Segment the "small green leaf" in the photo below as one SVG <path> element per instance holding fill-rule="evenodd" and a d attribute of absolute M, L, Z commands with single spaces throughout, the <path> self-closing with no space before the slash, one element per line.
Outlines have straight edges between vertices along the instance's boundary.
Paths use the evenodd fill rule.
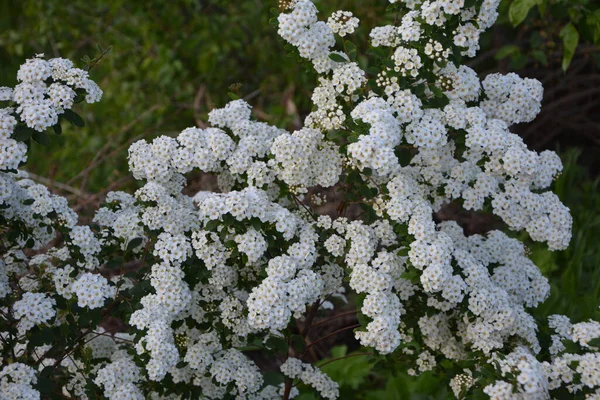
<path fill-rule="evenodd" d="M 591 29 L 594 43 L 600 43 L 600 8 L 591 13 L 587 16 L 586 21 L 587 24 Z"/>
<path fill-rule="evenodd" d="M 236 94 L 232 92 L 228 92 L 228 96 L 233 100 L 238 100 L 239 98 L 240 97 Z"/>
<path fill-rule="evenodd" d="M 567 70 L 571 62 L 578 44 L 579 40 L 579 33 L 573 24 L 569 22 L 560 32 L 560 36 L 563 41 L 563 55 L 562 66 L 563 72 Z"/>
<path fill-rule="evenodd" d="M 32 136 L 33 140 L 42 145 L 47 146 L 50 142 L 50 141 L 47 135 L 43 132 L 34 131 Z"/>
<path fill-rule="evenodd" d="M 13 135 L 13 139 L 19 142 L 24 142 L 30 139 L 34 131 L 34 130 L 30 128 L 23 125 L 17 125 L 17 126 L 14 130 Z"/>
<path fill-rule="evenodd" d="M 432 86 L 431 89 L 432 92 L 436 98 L 440 98 L 444 95 L 441 89 L 436 86 Z"/>
<path fill-rule="evenodd" d="M 64 117 L 70 122 L 74 125 L 78 127 L 84 127 L 85 125 L 83 118 L 73 111 L 67 108 L 64 112 Z"/>
<path fill-rule="evenodd" d="M 343 136 L 342 132 L 334 130 L 327 132 L 326 137 L 331 140 L 339 139 L 339 138 L 343 137 Z"/>
<path fill-rule="evenodd" d="M 291 340 L 294 347 L 297 351 L 303 352 L 305 349 L 305 340 L 303 336 L 296 334 L 297 335 L 292 335 Z"/>
<path fill-rule="evenodd" d="M 592 347 L 600 347 L 600 337 L 598 338 L 593 339 L 588 342 L 588 345 Z"/>
<path fill-rule="evenodd" d="M 220 221 L 216 220 L 210 220 L 212 221 L 208 221 L 205 226 L 205 229 L 209 231 L 215 231 L 216 229 L 219 225 Z"/>
<path fill-rule="evenodd" d="M 53 126 L 53 130 L 56 135 L 61 135 L 62 133 L 62 128 L 59 122 Z"/>
<path fill-rule="evenodd" d="M 288 345 L 285 339 L 280 337 L 271 336 L 265 343 L 266 347 L 280 353 L 285 353 L 288 349 Z"/>
<path fill-rule="evenodd" d="M 118 257 L 110 260 L 106 263 L 106 267 L 110 269 L 115 269 L 121 266 L 122 265 L 124 260 L 123 257 Z"/>
<path fill-rule="evenodd" d="M 345 48 L 348 54 L 353 61 L 356 57 L 357 51 L 357 47 L 352 42 L 348 41 L 346 41 L 345 44 Z"/>
<path fill-rule="evenodd" d="M 55 382 L 51 378 L 47 377 L 39 377 L 35 385 L 34 384 L 35 387 L 41 394 L 45 395 L 49 395 L 55 390 L 56 386 Z"/>
<path fill-rule="evenodd" d="M 337 53 L 330 53 L 329 56 L 330 59 L 336 62 L 348 62 L 348 60 L 344 57 L 341 55 Z"/>
<path fill-rule="evenodd" d="M 502 47 L 498 50 L 494 56 L 495 60 L 501 60 L 506 58 L 520 51 L 519 47 L 515 45 L 507 45 Z"/>
<path fill-rule="evenodd" d="M 544 51 L 540 50 L 534 50 L 532 53 L 533 58 L 538 62 L 543 65 L 547 67 L 548 63 L 547 57 Z"/>
<path fill-rule="evenodd" d="M 524 21 L 531 8 L 532 8 L 539 2 L 536 0 L 515 0 L 510 4 L 509 11 L 509 19 L 513 26 L 517 26 Z"/>
<path fill-rule="evenodd" d="M 376 76 L 381 72 L 381 69 L 376 67 L 370 67 L 366 69 L 366 72 L 371 75 Z"/>
<path fill-rule="evenodd" d="M 414 87 L 413 91 L 415 95 L 420 96 L 424 94 L 425 90 L 425 85 L 421 83 L 421 84 L 418 85 Z"/>
<path fill-rule="evenodd" d="M 126 251 L 130 251 L 141 245 L 143 241 L 143 238 L 139 237 L 132 239 L 127 245 Z"/>

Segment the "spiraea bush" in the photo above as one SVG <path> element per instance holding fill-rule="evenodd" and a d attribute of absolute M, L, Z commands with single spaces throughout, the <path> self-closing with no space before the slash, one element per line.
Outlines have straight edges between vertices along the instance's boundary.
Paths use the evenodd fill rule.
<path fill-rule="evenodd" d="M 571 239 L 572 216 L 550 188 L 563 166 L 554 152 L 535 153 L 509 128 L 536 118 L 544 91 L 539 81 L 512 74 L 480 77 L 463 62 L 477 53 L 480 34 L 496 22 L 498 0 L 391 1 L 388 9 L 396 23 L 371 30 L 368 66 L 358 62 L 357 46 L 350 39 L 360 20 L 350 12 L 338 11 L 320 21 L 316 6 L 309 0 L 281 1 L 273 19 L 289 50 L 320 75 L 312 100 L 314 107 L 303 128 L 293 133 L 252 119 L 251 105 L 239 99 L 209 113 L 209 128 L 187 128 L 177 136 L 135 142 L 129 149 L 129 168 L 141 187 L 133 193 L 111 192 L 89 226 L 78 224 L 78 216 L 63 199 L 29 178 L 21 168 L 33 142 L 44 143 L 67 122 L 82 126 L 82 119 L 70 109 L 76 102 L 97 102 L 103 93 L 85 72 L 64 59 L 39 56 L 27 61 L 17 73 L 18 85 L 0 91 L 5 106 L 0 113 L 0 221 L 2 228 L 0 275 L 0 400 L 49 398 L 108 399 L 289 399 L 311 390 L 326 399 L 339 398 L 339 386 L 308 357 L 306 338 L 317 315 L 329 313 L 347 299 L 356 301 L 359 323 L 353 334 L 370 355 L 391 368 L 402 368 L 412 376 L 438 370 L 456 398 L 543 399 L 564 395 L 592 398 L 600 397 L 600 324 L 593 321 L 571 323 L 567 316 L 552 315 L 547 323 L 555 332 L 547 350 L 538 341 L 538 324 L 529 311 L 549 297 L 550 285 L 513 232 L 520 232 L 554 250 L 566 249 Z M 466 210 L 494 213 L 508 230 L 467 236 L 455 221 L 438 222 L 434 214 L 446 203 L 456 203 Z M 217 176 L 219 192 L 200 192 L 191 197 L 183 193 L 187 174 L 195 170 Z M 276 378 L 249 356 L 249 348 L 277 361 Z M 309 189 L 335 187 L 336 195 L 309 202 Z M 334 201 L 338 215 L 319 215 L 317 205 Z M 109 317 L 120 322 L 110 329 L 106 323 Z"/>

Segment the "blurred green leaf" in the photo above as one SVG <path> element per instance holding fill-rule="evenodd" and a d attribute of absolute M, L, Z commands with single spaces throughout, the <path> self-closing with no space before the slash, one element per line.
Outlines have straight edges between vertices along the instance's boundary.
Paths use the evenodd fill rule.
<path fill-rule="evenodd" d="M 587 16 L 586 21 L 586 22 L 592 31 L 593 40 L 596 44 L 600 42 L 600 8 Z"/>
<path fill-rule="evenodd" d="M 509 18 L 513 26 L 517 26 L 524 21 L 527 16 L 528 12 L 539 2 L 536 0 L 515 0 L 510 4 L 509 11 Z"/>
<path fill-rule="evenodd" d="M 513 45 L 507 45 L 502 47 L 498 50 L 494 56 L 495 60 L 501 60 L 514 54 L 520 52 L 520 50 L 519 46 Z"/>
<path fill-rule="evenodd" d="M 560 32 L 560 37 L 563 41 L 563 54 L 562 67 L 563 71 L 567 70 L 571 62 L 576 50 L 579 40 L 579 34 L 576 28 L 572 23 L 568 23 Z"/>
<path fill-rule="evenodd" d="M 330 59 L 336 62 L 348 62 L 348 60 L 346 58 L 339 54 L 335 53 L 328 54 Z"/>

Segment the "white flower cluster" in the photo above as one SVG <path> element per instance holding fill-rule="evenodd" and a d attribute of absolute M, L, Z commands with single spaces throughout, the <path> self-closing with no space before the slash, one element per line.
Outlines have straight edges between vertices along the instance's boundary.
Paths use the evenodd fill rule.
<path fill-rule="evenodd" d="M 359 19 L 353 16 L 352 12 L 339 10 L 334 12 L 329 18 L 327 22 L 328 25 L 334 33 L 339 35 L 341 37 L 345 37 L 346 35 L 354 33 L 359 24 Z"/>
<path fill-rule="evenodd" d="M 25 292 L 20 300 L 19 300 L 14 303 L 14 317 L 19 320 L 18 329 L 20 334 L 24 334 L 36 325 L 39 325 L 47 322 L 56 315 L 56 311 L 54 307 L 56 303 L 54 299 L 48 297 L 43 293 L 39 293 Z"/>
<path fill-rule="evenodd" d="M 0 400 L 7 400 L 19 399 L 28 400 L 38 400 L 41 398 L 39 392 L 31 386 L 37 383 L 36 371 L 29 366 L 21 363 L 13 363 L 3 367 L 0 371 Z"/>
<path fill-rule="evenodd" d="M 549 388 L 552 390 L 564 387 L 574 396 L 579 394 L 591 399 L 600 397 L 600 345 L 597 344 L 600 339 L 600 323 L 596 321 L 583 322 L 572 324 L 566 316 L 552 314 L 549 318 L 549 326 L 557 333 L 552 338 L 552 344 L 550 351 L 553 356 L 551 362 L 545 362 L 544 367 L 549 383 Z M 579 349 L 578 353 L 570 353 L 563 342 L 572 341 Z M 594 345 L 589 344 L 593 339 L 597 343 Z"/>
<path fill-rule="evenodd" d="M 312 387 L 323 397 L 327 399 L 337 399 L 339 395 L 339 391 L 338 384 L 321 371 L 310 364 L 304 363 L 299 359 L 291 357 L 289 357 L 280 367 L 281 372 L 286 376 L 293 379 L 297 379 L 306 384 Z"/>
<path fill-rule="evenodd" d="M 292 134 L 282 134 L 275 139 L 271 149 L 273 156 L 273 169 L 279 178 L 287 184 L 296 192 L 305 193 L 308 187 L 319 185 L 325 187 L 333 186 L 338 180 L 341 173 L 341 159 L 336 144 L 324 142 L 324 135 L 317 130 L 305 128 Z"/>
<path fill-rule="evenodd" d="M 86 73 L 65 60 L 33 59 L 20 69 L 17 89 L 0 88 L 0 101 L 13 101 L 19 107 L 0 110 L 0 211 L 2 220 L 23 228 L 23 235 L 3 238 L 0 259 L 0 297 L 18 322 L 16 347 L 24 359 L 59 366 L 68 374 L 65 392 L 85 399 L 92 385 L 78 372 L 87 367 L 101 395 L 109 399 L 178 399 L 180 388 L 189 388 L 207 399 L 273 400 L 299 391 L 288 386 L 293 379 L 308 385 L 330 400 L 339 397 L 338 385 L 315 367 L 291 356 L 281 366 L 286 386 L 265 385 L 260 369 L 241 349 L 273 338 L 289 340 L 290 321 L 302 321 L 307 326 L 319 311 L 333 309 L 349 288 L 358 296 L 360 317 L 368 320 L 354 332 L 360 343 L 386 355 L 398 351 L 409 359 L 411 375 L 437 369 L 438 360 L 474 361 L 474 370 L 455 376 L 449 384 L 458 398 L 482 382 L 474 377 L 478 369 L 493 366 L 496 379 L 481 389 L 493 399 L 546 399 L 551 391 L 563 385 L 574 394 L 597 395 L 600 379 L 597 341 L 600 325 L 591 321 L 575 325 L 557 315 L 549 323 L 558 333 L 553 337 L 551 362 L 541 363 L 533 356 L 540 351 L 535 320 L 528 310 L 546 299 L 551 286 L 529 258 L 522 243 L 498 231 L 467 237 L 457 222 L 437 222 L 433 213 L 451 201 L 470 211 L 491 208 L 513 231 L 525 230 L 533 240 L 547 242 L 550 249 L 564 249 L 570 241 L 571 216 L 557 196 L 547 190 L 562 167 L 556 153 L 530 151 L 521 138 L 507 130 L 511 124 L 529 121 L 539 112 L 543 91 L 538 81 L 494 74 L 481 81 L 473 70 L 456 62 L 458 54 L 475 55 L 481 33 L 496 20 L 499 0 L 487 0 L 468 7 L 463 0 L 391 1 L 402 13 L 398 24 L 372 29 L 371 45 L 388 47 L 372 86 L 352 54 L 332 51 L 336 35 L 345 36 L 355 31 L 359 20 L 346 11 L 335 12 L 327 22 L 318 21 L 316 7 L 310 0 L 289 1 L 279 19 L 279 34 L 313 64 L 320 77 L 312 98 L 315 107 L 302 128 L 292 133 L 251 119 L 251 105 L 239 99 L 209 113 L 210 128 L 187 128 L 178 135 L 133 143 L 129 150 L 129 167 L 135 178 L 146 182 L 133 194 L 111 192 L 93 220 L 101 229 L 79 226 L 66 201 L 14 170 L 26 159 L 26 146 L 12 138 L 21 123 L 39 130 L 50 126 L 85 90 L 89 103 L 102 94 Z M 45 359 L 52 345 L 40 349 L 42 356 L 29 354 L 28 332 L 47 323 L 85 338 L 84 350 L 59 360 Z M 13 360 L 0 371 L 0 398 L 36 398 L 34 370 Z M 112 335 L 106 330 L 63 326 L 87 320 L 70 311 L 75 301 L 82 308 L 114 312 L 127 326 L 128 333 Z M 303 198 L 314 186 L 333 187 L 342 194 L 337 217 L 319 216 Z M 184 193 L 186 174 L 194 170 L 217 175 L 220 193 L 200 191 L 193 198 Z M 138 278 L 107 277 L 100 267 L 140 259 Z M 352 211 L 341 217 L 356 202 L 365 208 L 365 222 Z M 66 246 L 47 246 L 58 230 Z M 581 354 L 566 353 L 566 340 L 580 346 Z M 29 247 L 40 253 L 29 260 Z M 312 196 L 318 207 L 322 197 Z"/>
<path fill-rule="evenodd" d="M 79 307 L 88 307 L 91 309 L 102 307 L 104 304 L 105 299 L 112 297 L 112 288 L 108 283 L 107 279 L 99 274 L 85 273 L 78 277 L 76 281 L 72 283 L 71 288 L 72 292 L 77 296 Z"/>
<path fill-rule="evenodd" d="M 450 19 L 455 19 L 457 24 L 455 29 L 449 33 L 453 40 L 454 45 L 461 49 L 462 54 L 473 58 L 479 48 L 479 36 L 487 29 L 493 25 L 498 16 L 497 8 L 500 2 L 499 0 L 487 0 L 482 2 L 478 10 L 474 7 L 465 7 L 465 0 L 443 0 L 432 1 L 412 0 L 390 0 L 391 3 L 404 3 L 411 11 L 404 14 L 399 27 L 389 26 L 378 28 L 371 33 L 373 46 L 394 46 L 398 44 L 398 39 L 408 43 L 418 41 L 423 37 L 423 32 L 426 28 L 445 28 Z"/>
<path fill-rule="evenodd" d="M 501 357 L 493 356 L 489 363 L 495 365 L 502 377 L 515 381 L 514 383 L 503 380 L 499 380 L 492 384 L 486 386 L 483 390 L 492 400 L 522 399 L 541 400 L 549 399 L 548 389 L 548 385 L 542 364 L 530 352 L 526 347 L 517 347 L 514 351 L 505 356 Z"/>
<path fill-rule="evenodd" d="M 537 79 L 522 78 L 513 72 L 505 75 L 499 74 L 490 74 L 483 80 L 482 85 L 487 99 L 480 104 L 488 117 L 503 120 L 509 126 L 516 123 L 531 122 L 537 115 L 540 112 L 543 95 L 543 88 L 541 83 Z"/>
<path fill-rule="evenodd" d="M 115 359 L 97 372 L 94 382 L 98 385 L 104 387 L 104 393 L 109 400 L 129 399 L 134 400 L 141 400 L 145 398 L 140 390 L 136 385 L 141 379 L 141 373 L 140 368 L 127 356 L 116 353 L 120 358 Z"/>
<path fill-rule="evenodd" d="M 470 370 L 465 370 L 465 373 L 459 374 L 452 378 L 449 385 L 453 393 L 457 399 L 461 400 L 465 398 L 465 395 L 473 385 L 475 381 Z"/>
<path fill-rule="evenodd" d="M 334 30 L 328 24 L 322 21 L 318 21 L 317 15 L 318 10 L 311 0 L 299 0 L 294 3 L 293 10 L 289 13 L 283 13 L 278 16 L 279 26 L 278 34 L 297 48 L 301 57 L 309 59 L 313 64 L 316 70 L 321 73 L 329 71 L 332 67 L 332 60 L 329 59 L 330 50 L 335 44 Z M 352 18 L 343 28 L 339 23 L 339 17 L 336 22 L 332 24 L 339 31 L 350 33 L 349 29 L 353 25 Z"/>
<path fill-rule="evenodd" d="M 20 68 L 17 74 L 17 78 L 20 83 L 13 90 L 12 99 L 18 106 L 16 111 L 27 126 L 41 132 L 58 122 L 58 116 L 73 106 L 76 95 L 76 89 L 83 89 L 86 94 L 86 102 L 91 103 L 99 101 L 102 95 L 102 91 L 88 76 L 88 72 L 74 67 L 71 61 L 60 58 L 55 58 L 47 61 L 40 57 L 28 60 Z M 49 85 L 45 82 L 49 78 L 54 82 Z"/>

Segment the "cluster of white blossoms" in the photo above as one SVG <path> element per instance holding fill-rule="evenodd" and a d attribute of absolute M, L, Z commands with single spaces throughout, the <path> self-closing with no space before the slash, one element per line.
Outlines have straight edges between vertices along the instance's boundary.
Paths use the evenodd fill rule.
<path fill-rule="evenodd" d="M 326 375 L 312 365 L 307 363 L 303 363 L 299 358 L 290 357 L 279 367 L 284 375 L 292 379 L 296 379 L 314 388 L 323 398 L 330 399 L 338 399 L 339 393 L 338 384 Z"/>
<path fill-rule="evenodd" d="M 36 372 L 31 366 L 16 362 L 15 363 L 4 365 L 0 372 L 0 399 L 3 400 L 24 399 L 31 400 L 40 400 L 40 393 L 31 386 L 37 384 L 37 377 Z"/>
<path fill-rule="evenodd" d="M 57 58 L 46 60 L 41 56 L 29 60 L 21 66 L 17 74 L 17 79 L 20 83 L 14 88 L 9 99 L 16 103 L 16 111 L 22 120 L 28 127 L 40 132 L 51 126 L 57 124 L 59 115 L 73 106 L 78 88 L 87 93 L 85 98 L 88 103 L 93 103 L 100 100 L 102 92 L 96 83 L 89 79 L 87 71 L 74 67 L 73 63 L 68 59 Z M 51 80 L 52 83 L 48 85 L 47 80 Z"/>
<path fill-rule="evenodd" d="M 334 33 L 339 35 L 341 37 L 354 33 L 359 24 L 359 19 L 353 16 L 352 12 L 339 10 L 333 13 L 329 18 L 327 22 L 328 25 Z"/>
<path fill-rule="evenodd" d="M 600 397 L 600 323 L 596 321 L 589 321 L 572 324 L 567 316 L 560 315 L 551 315 L 549 319 L 549 325 L 555 333 L 552 337 L 552 345 L 549 349 L 553 360 L 543 363 L 544 370 L 547 375 L 550 389 L 566 388 L 574 396 L 584 396 L 591 399 Z M 571 342 L 571 346 L 567 347 L 566 342 Z"/>
<path fill-rule="evenodd" d="M 361 325 L 353 332 L 358 342 L 380 354 L 402 354 L 412 375 L 437 369 L 439 361 L 472 364 L 449 382 L 457 398 L 477 388 L 493 399 L 547 399 L 552 391 L 564 386 L 572 393 L 594 394 L 600 386 L 597 339 L 600 325 L 592 321 L 573 325 L 562 317 L 552 317 L 550 326 L 558 331 L 551 344 L 552 361 L 540 363 L 536 321 L 529 311 L 547 298 L 551 285 L 528 257 L 523 243 L 498 230 L 468 237 L 455 221 L 439 222 L 434 214 L 446 203 L 455 203 L 467 210 L 492 210 L 511 230 L 524 232 L 556 251 L 568 247 L 572 221 L 568 210 L 549 189 L 563 167 L 555 152 L 534 153 L 509 128 L 512 124 L 531 121 L 539 111 L 543 91 L 538 81 L 494 74 L 481 81 L 474 70 L 459 63 L 460 55 L 473 56 L 479 46 L 479 35 L 496 21 L 498 1 L 392 1 L 399 23 L 373 29 L 369 36 L 376 50 L 368 74 L 345 39 L 359 27 L 354 14 L 340 10 L 323 22 L 311 0 L 289 1 L 279 19 L 279 34 L 313 64 L 320 77 L 312 96 L 314 106 L 302 129 L 291 132 L 251 119 L 251 105 L 240 99 L 209 112 L 210 128 L 187 128 L 178 135 L 138 141 L 129 148 L 129 168 L 141 185 L 134 193 L 110 192 L 90 226 L 77 226 L 78 216 L 63 199 L 16 170 L 26 159 L 27 146 L 19 141 L 21 128 L 46 129 L 84 93 L 89 103 L 98 100 L 101 92 L 86 73 L 65 60 L 30 59 L 19 71 L 17 89 L 0 88 L 0 100 L 16 104 L 0 110 L 0 214 L 3 234 L 0 258 L 0 315 L 11 314 L 1 338 L 17 349 L 18 359 L 1 345 L 0 398 L 41 398 L 32 387 L 44 365 L 59 370 L 51 373 L 64 393 L 84 399 L 103 396 L 109 399 L 175 399 L 184 398 L 262 400 L 288 399 L 309 387 L 328 399 L 339 398 L 339 386 L 306 359 L 291 336 L 305 335 L 317 313 L 335 309 L 339 301 L 356 298 Z M 186 175 L 193 171 L 217 175 L 218 192 L 185 193 Z M 247 349 L 267 350 L 286 379 L 282 385 L 265 383 L 262 364 Z M 337 200 L 337 216 L 320 214 L 306 201 L 311 196 L 316 207 Z M 120 319 L 119 332 L 114 335 L 103 325 L 108 315 Z M 482 380 L 479 370 L 491 366 L 494 379 Z M 334 50 L 337 35 L 349 51 Z M 575 342 L 583 352 L 572 353 L 566 341 Z M 337 195 L 319 196 L 322 188 L 333 188 Z M 365 214 L 348 212 L 357 203 Z M 50 332 L 57 342 L 41 337 Z"/>
<path fill-rule="evenodd" d="M 489 74 L 482 83 L 485 95 L 488 98 L 482 102 L 481 106 L 489 118 L 499 119 L 505 121 L 508 126 L 516 123 L 531 122 L 540 111 L 543 94 L 543 88 L 541 83 L 537 79 L 522 78 L 513 72 L 505 75 L 499 74 Z"/>
<path fill-rule="evenodd" d="M 85 273 L 78 277 L 76 281 L 72 283 L 71 288 L 72 292 L 77 296 L 79 307 L 88 307 L 91 309 L 98 308 L 103 306 L 107 298 L 112 297 L 112 293 L 114 290 L 108 283 L 107 279 L 99 274 Z"/>
<path fill-rule="evenodd" d="M 112 358 L 111 362 L 99 370 L 96 375 L 95 383 L 104 388 L 104 393 L 109 400 L 125 399 L 140 400 L 145 398 L 139 389 L 135 384 L 141 379 L 140 369 L 126 353 L 118 351 L 110 355 Z"/>
<path fill-rule="evenodd" d="M 548 382 L 542 365 L 528 349 L 524 347 L 518 347 L 506 356 L 499 357 L 494 355 L 490 361 L 499 371 L 500 375 L 508 380 L 499 380 L 491 384 L 484 387 L 483 391 L 493 400 L 501 400 L 513 398 L 518 399 L 544 400 L 549 398 L 548 391 Z M 514 383 L 507 381 L 511 379 L 515 381 Z"/>
<path fill-rule="evenodd" d="M 311 61 L 318 72 L 325 72 L 331 70 L 333 63 L 329 56 L 331 48 L 335 45 L 334 31 L 330 25 L 323 21 L 318 21 L 318 10 L 311 0 L 300 0 L 293 3 L 293 10 L 289 13 L 283 13 L 278 16 L 279 28 L 278 32 L 280 36 L 293 45 L 298 48 L 300 56 Z M 347 25 L 344 29 L 337 22 L 332 25 L 339 30 L 345 31 L 350 29 Z"/>
<path fill-rule="evenodd" d="M 39 293 L 25 292 L 20 300 L 16 301 L 14 304 L 14 316 L 19 320 L 18 327 L 19 333 L 24 334 L 33 327 L 45 323 L 55 316 L 56 312 L 54 308 L 55 304 L 55 300 L 47 297 L 45 293 Z"/>

